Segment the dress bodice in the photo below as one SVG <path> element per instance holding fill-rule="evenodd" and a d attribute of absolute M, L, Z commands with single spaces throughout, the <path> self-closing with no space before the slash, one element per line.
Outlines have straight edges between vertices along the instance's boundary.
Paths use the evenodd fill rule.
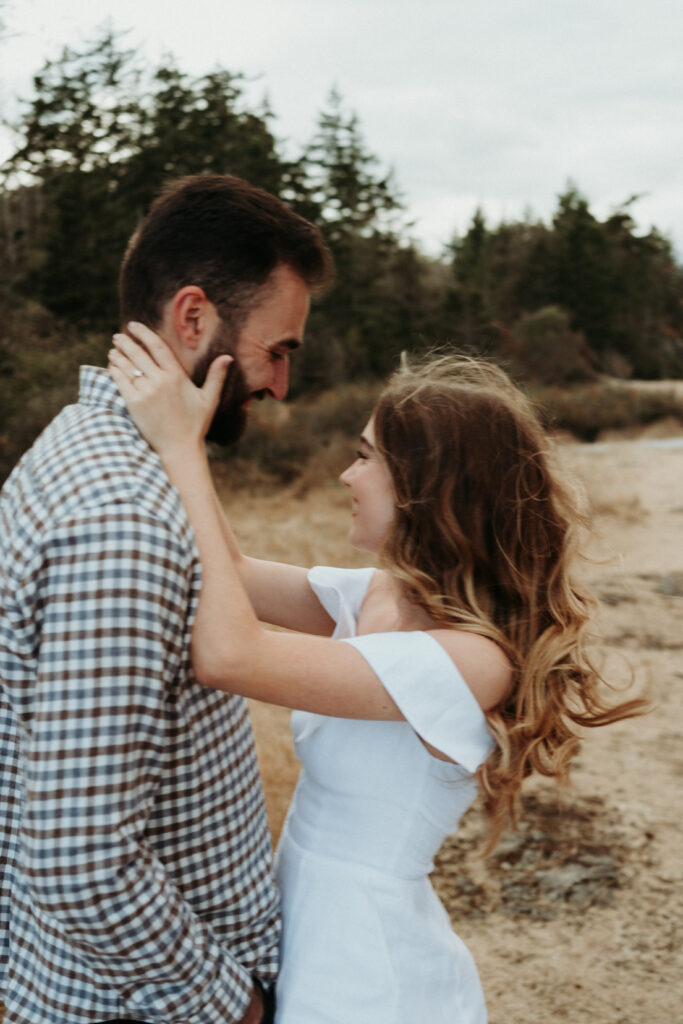
<path fill-rule="evenodd" d="M 357 619 L 374 570 L 313 569 L 309 574 L 310 585 L 336 624 L 335 639 L 354 645 L 370 665 L 405 716 L 405 721 L 362 721 L 295 712 L 292 717 L 294 743 L 303 767 L 278 849 L 276 868 L 282 895 L 283 923 L 282 964 L 277 989 L 276 1024 L 413 1024 L 486 1024 L 485 1002 L 474 960 L 454 931 L 427 877 L 435 854 L 447 834 L 452 833 L 476 791 L 474 772 L 493 747 L 483 713 L 451 659 L 430 633 L 415 632 L 357 635 Z M 431 755 L 422 740 L 452 759 L 446 762 Z"/>
<path fill-rule="evenodd" d="M 293 712 L 292 723 L 295 747 L 303 769 L 288 822 L 292 838 L 307 850 L 369 866 L 405 879 L 422 876 L 431 870 L 434 856 L 446 835 L 455 831 L 459 819 L 477 793 L 473 771 L 488 754 L 492 744 L 482 711 L 449 656 L 429 634 L 420 632 L 356 635 L 356 622 L 374 570 L 342 570 L 317 567 L 308 575 L 311 586 L 337 624 L 333 638 L 352 643 L 371 665 L 405 715 L 406 721 L 365 721 L 325 717 L 305 712 Z M 419 736 L 459 762 L 442 761 L 430 754 Z"/>

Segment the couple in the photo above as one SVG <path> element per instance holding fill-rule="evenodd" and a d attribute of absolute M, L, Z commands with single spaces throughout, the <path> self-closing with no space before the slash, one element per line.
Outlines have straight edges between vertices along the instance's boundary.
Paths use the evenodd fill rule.
<path fill-rule="evenodd" d="M 61 413 L 21 461 L 3 490 L 0 506 L 0 733 L 2 740 L 2 989 L 7 1024 L 77 1024 L 118 1020 L 168 1024 L 290 1024 L 483 1024 L 487 1013 L 475 966 L 427 881 L 434 853 L 479 790 L 495 839 L 527 774 L 563 775 L 576 751 L 578 726 L 605 723 L 641 710 L 638 701 L 607 708 L 582 645 L 593 603 L 569 572 L 578 515 L 568 489 L 546 454 L 546 439 L 527 403 L 500 370 L 450 357 L 396 372 L 361 436 L 358 458 L 342 477 L 352 496 L 351 542 L 380 557 L 380 570 L 301 569 L 242 556 L 213 492 L 202 440 L 234 441 L 253 397 L 285 397 L 290 352 L 301 343 L 311 295 L 328 281 L 331 263 L 318 232 L 276 199 L 232 177 L 199 176 L 168 187 L 131 240 L 120 274 L 121 310 L 130 337 L 117 336 L 109 370 L 83 369 L 79 402 Z M 292 707 L 295 745 L 304 766 L 276 858 L 284 929 L 282 940 L 268 831 L 244 696 Z M 264 621 L 295 632 L 266 631 Z"/>

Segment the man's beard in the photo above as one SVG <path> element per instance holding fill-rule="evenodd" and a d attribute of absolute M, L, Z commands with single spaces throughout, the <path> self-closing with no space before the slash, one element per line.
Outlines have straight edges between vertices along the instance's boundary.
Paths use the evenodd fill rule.
<path fill-rule="evenodd" d="M 207 440 L 223 446 L 229 445 L 237 441 L 243 434 L 247 423 L 247 413 L 245 405 L 250 396 L 245 376 L 235 357 L 229 367 L 226 379 L 216 411 L 206 436 Z M 204 384 L 210 365 L 218 356 L 228 354 L 235 356 L 236 342 L 229 324 L 222 322 L 217 329 L 210 343 L 207 351 L 194 368 L 192 379 L 195 384 L 200 387 Z"/>

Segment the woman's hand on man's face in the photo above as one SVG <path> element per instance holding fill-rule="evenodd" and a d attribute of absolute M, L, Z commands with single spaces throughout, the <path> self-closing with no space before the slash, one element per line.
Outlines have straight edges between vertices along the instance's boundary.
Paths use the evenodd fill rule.
<path fill-rule="evenodd" d="M 203 386 L 199 389 L 191 381 L 169 347 L 157 334 L 141 324 L 129 323 L 126 328 L 130 335 L 116 334 L 113 338 L 114 347 L 109 353 L 109 372 L 127 404 L 133 419 L 148 443 L 162 456 L 184 449 L 195 449 L 203 439 L 213 418 L 230 365 L 233 360 L 231 356 L 220 356 L 212 363 Z"/>

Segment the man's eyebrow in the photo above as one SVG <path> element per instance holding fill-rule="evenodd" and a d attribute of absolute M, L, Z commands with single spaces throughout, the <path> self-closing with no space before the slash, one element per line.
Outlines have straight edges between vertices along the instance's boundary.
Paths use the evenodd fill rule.
<path fill-rule="evenodd" d="M 277 341 L 273 347 L 274 348 L 284 348 L 290 351 L 297 350 L 302 344 L 302 340 L 293 337 Z"/>

